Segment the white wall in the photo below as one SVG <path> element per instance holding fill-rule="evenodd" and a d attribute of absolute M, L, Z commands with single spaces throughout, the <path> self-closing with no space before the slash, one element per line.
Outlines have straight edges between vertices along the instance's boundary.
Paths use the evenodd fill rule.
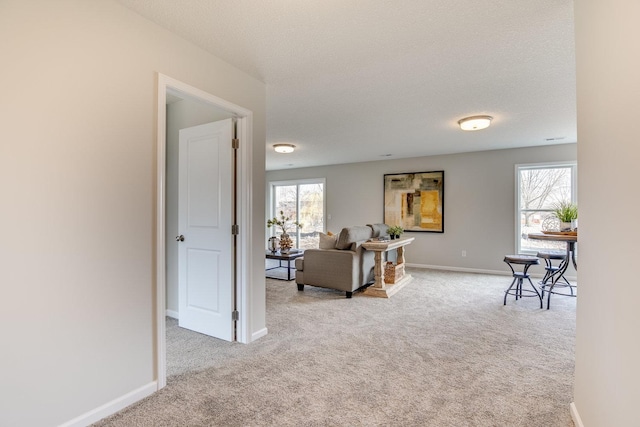
<path fill-rule="evenodd" d="M 598 1 L 583 0 L 575 2 L 577 61 L 577 85 L 579 149 L 580 249 L 580 285 L 577 313 L 576 363 L 574 397 L 575 406 L 584 426 L 640 426 L 639 404 L 640 400 L 640 336 L 640 288 L 635 268 L 638 261 L 640 232 L 636 220 L 640 207 L 638 199 L 638 164 L 640 153 L 637 127 L 640 57 L 636 41 L 640 38 L 640 2 L 623 0 Z"/>
<path fill-rule="evenodd" d="M 0 141 L 0 220 L 4 226 L 0 246 L 0 265 L 3 308 L 0 312 L 0 426 L 49 426 L 62 424 L 136 390 L 152 388 L 155 377 L 155 280 L 156 72 L 160 72 L 253 111 L 254 115 L 253 185 L 261 190 L 254 193 L 254 240 L 263 242 L 264 210 L 265 85 L 110 0 L 14 0 L 0 1 L 0 73 L 3 83 L 0 110 L 2 137 Z M 251 291 L 252 331 L 265 327 L 263 252 L 261 245 L 255 245 Z"/>
<path fill-rule="evenodd" d="M 166 180 L 166 233 L 167 237 L 166 248 L 166 267 L 166 309 L 174 314 L 179 311 L 178 288 L 178 271 L 177 267 L 178 251 L 178 244 L 172 237 L 179 235 L 178 222 L 178 170 L 179 130 L 190 127 L 230 118 L 232 115 L 208 104 L 190 99 L 185 99 L 180 101 L 167 105 L 166 165 L 167 169 Z"/>
<path fill-rule="evenodd" d="M 564 144 L 555 146 L 490 151 L 351 164 L 267 172 L 267 181 L 307 178 L 326 177 L 327 214 L 331 215 L 326 228 L 336 234 L 345 226 L 383 222 L 383 174 L 390 173 L 417 172 L 435 170 L 445 170 L 444 233 L 432 233 L 414 232 L 407 234 L 417 238 L 405 253 L 408 264 L 491 271 L 508 271 L 508 267 L 502 260 L 504 255 L 515 252 L 515 164 L 553 161 L 576 161 L 576 144 Z M 462 250 L 466 250 L 468 257 L 461 257 Z M 538 274 L 544 270 L 540 266 Z"/>

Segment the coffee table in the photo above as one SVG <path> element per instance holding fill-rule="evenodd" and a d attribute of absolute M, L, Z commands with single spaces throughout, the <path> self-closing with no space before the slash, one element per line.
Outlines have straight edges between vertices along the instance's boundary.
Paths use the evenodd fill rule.
<path fill-rule="evenodd" d="M 265 277 L 281 280 L 285 280 L 290 281 L 294 278 L 291 277 L 291 270 L 295 271 L 295 265 L 292 267 L 290 262 L 304 255 L 304 251 L 298 249 L 297 252 L 282 253 L 279 251 L 274 252 L 267 250 L 266 253 L 266 259 L 278 260 L 278 266 L 265 269 L 268 271 L 283 268 L 287 268 L 287 279 L 282 278 L 268 275 Z M 286 265 L 283 265 L 283 261 L 286 261 Z"/>

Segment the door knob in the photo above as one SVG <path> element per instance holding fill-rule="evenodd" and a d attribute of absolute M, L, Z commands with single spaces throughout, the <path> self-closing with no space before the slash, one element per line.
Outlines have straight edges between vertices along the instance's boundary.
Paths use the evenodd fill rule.
<path fill-rule="evenodd" d="M 180 236 L 176 236 L 176 241 L 177 241 L 181 242 L 185 240 L 184 235 L 178 235 Z"/>

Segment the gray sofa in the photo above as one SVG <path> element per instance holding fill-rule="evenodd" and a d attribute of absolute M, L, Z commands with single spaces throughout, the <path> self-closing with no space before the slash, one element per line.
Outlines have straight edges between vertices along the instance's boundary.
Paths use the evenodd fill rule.
<path fill-rule="evenodd" d="M 337 237 L 334 248 L 322 249 L 306 249 L 303 257 L 295 260 L 296 272 L 295 278 L 299 291 L 303 291 L 305 285 L 315 286 L 333 289 L 346 292 L 346 297 L 351 298 L 354 291 L 374 281 L 374 252 L 366 251 L 361 244 L 372 238 L 386 235 L 388 227 L 384 224 L 371 224 L 364 226 L 355 226 L 343 228 Z"/>

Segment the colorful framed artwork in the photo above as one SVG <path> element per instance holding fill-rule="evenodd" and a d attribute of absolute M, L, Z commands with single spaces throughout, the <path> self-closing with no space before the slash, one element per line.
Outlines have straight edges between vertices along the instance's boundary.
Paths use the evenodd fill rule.
<path fill-rule="evenodd" d="M 405 231 L 414 231 L 444 233 L 444 170 L 438 171 L 392 174 L 384 174 L 384 223 L 390 226 L 397 225 L 402 226 Z"/>

